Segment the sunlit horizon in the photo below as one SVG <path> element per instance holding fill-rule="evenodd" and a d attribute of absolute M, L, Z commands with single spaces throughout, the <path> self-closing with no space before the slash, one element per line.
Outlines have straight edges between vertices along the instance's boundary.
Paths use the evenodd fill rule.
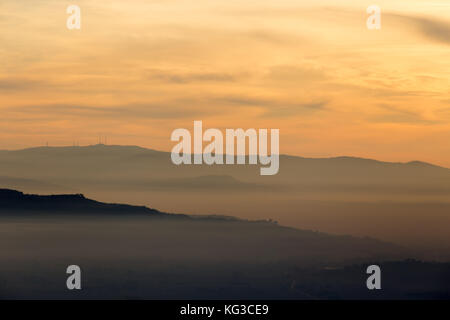
<path fill-rule="evenodd" d="M 96 144 L 100 135 L 108 137 L 108 144 L 133 145 L 164 151 L 171 151 L 170 133 L 177 128 L 192 129 L 193 120 L 202 120 L 207 128 L 280 128 L 280 153 L 308 157 L 352 156 L 394 162 L 422 161 L 450 168 L 450 18 L 449 1 L 377 1 L 382 10 L 382 29 L 377 31 L 366 29 L 368 2 L 322 0 L 314 2 L 286 0 L 213 2 L 203 0 L 193 3 L 185 0 L 120 2 L 111 0 L 77 1 L 82 13 L 82 30 L 67 30 L 66 25 L 68 3 L 54 0 L 36 1 L 31 5 L 25 1 L 3 0 L 0 18 L 0 102 L 0 135 L 0 149 L 22 149 L 27 147 Z"/>

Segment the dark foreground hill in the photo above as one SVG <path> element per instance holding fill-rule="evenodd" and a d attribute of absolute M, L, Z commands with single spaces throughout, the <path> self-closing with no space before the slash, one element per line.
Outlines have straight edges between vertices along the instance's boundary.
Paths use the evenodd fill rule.
<path fill-rule="evenodd" d="M 153 209 L 148 208 L 144 206 L 136 206 L 121 204 L 113 204 L 100 202 L 85 198 L 82 194 L 39 195 L 29 194 L 25 194 L 19 191 L 8 189 L 0 189 L 0 213 L 15 213 L 19 212 L 23 213 L 40 212 L 47 214 L 57 213 L 62 214 L 66 213 L 89 214 L 120 214 L 124 215 L 131 214 L 149 214 L 155 216 L 165 216 L 165 214 Z"/>
<path fill-rule="evenodd" d="M 44 298 L 97 299 L 111 298 L 156 299 L 214 299 L 218 298 L 237 299 L 249 299 L 374 298 L 435 298 L 445 297 L 448 286 L 439 281 L 448 279 L 448 266 L 423 264 L 412 269 L 405 264 L 407 269 L 384 267 L 387 277 L 383 283 L 385 295 L 369 293 L 365 287 L 366 272 L 363 265 L 415 257 L 413 253 L 395 245 L 373 239 L 332 235 L 306 230 L 283 227 L 269 221 L 246 221 L 227 217 L 209 216 L 199 217 L 162 213 L 149 208 L 117 204 L 108 204 L 88 199 L 81 195 L 64 195 L 42 196 L 25 194 L 12 190 L 0 190 L 0 298 L 13 299 L 17 298 L 40 299 Z M 74 264 L 80 266 L 82 273 L 82 291 L 68 291 L 66 287 L 66 267 Z M 411 280 L 407 285 L 396 280 L 402 275 Z"/>
<path fill-rule="evenodd" d="M 241 256 L 246 259 L 245 252 L 250 251 L 261 254 L 261 259 L 282 259 L 299 258 L 303 261 L 305 257 L 322 256 L 328 260 L 332 257 L 326 255 L 326 251 L 339 260 L 354 259 L 359 260 L 368 257 L 392 257 L 406 254 L 404 249 L 392 244 L 373 239 L 347 236 L 338 236 L 306 230 L 302 230 L 280 226 L 271 220 L 243 220 L 228 216 L 206 215 L 197 216 L 165 213 L 142 206 L 135 206 L 124 204 L 113 204 L 100 202 L 86 198 L 82 194 L 44 195 L 25 194 L 16 190 L 0 189 L 0 218 L 4 218 L 8 221 L 26 221 L 36 226 L 53 221 L 61 222 L 61 229 L 66 224 L 71 224 L 73 229 L 78 225 L 88 224 L 92 227 L 122 228 L 122 232 L 127 232 L 128 225 L 140 222 L 135 228 L 147 237 L 148 243 L 170 243 L 177 239 L 181 240 L 180 246 L 187 247 L 192 244 L 192 250 L 197 251 L 201 248 L 218 252 L 219 248 L 234 258 Z M 80 245 L 85 237 L 91 237 L 94 242 L 96 235 L 88 230 L 80 233 Z M 127 240 L 131 240 L 136 235 L 131 233 Z M 213 258 L 217 253 L 213 253 L 208 258 Z M 167 256 L 173 255 L 169 250 Z M 143 241 L 139 246 L 147 244 Z M 99 234 L 104 234 L 102 229 Z"/>
<path fill-rule="evenodd" d="M 110 203 L 122 203 L 151 206 L 165 212 L 179 212 L 197 214 L 231 215 L 244 219 L 274 219 L 287 226 L 339 234 L 350 234 L 361 237 L 368 236 L 420 249 L 431 259 L 448 260 L 450 255 L 450 170 L 422 162 L 395 163 L 348 157 L 322 158 L 306 158 L 280 155 L 280 172 L 273 176 L 260 176 L 259 165 L 190 165 L 175 166 L 171 161 L 169 152 L 163 152 L 132 146 L 95 145 L 82 147 L 44 147 L 13 151 L 0 151 L 0 187 L 42 194 L 59 192 L 70 193 L 83 193 L 89 198 Z"/>

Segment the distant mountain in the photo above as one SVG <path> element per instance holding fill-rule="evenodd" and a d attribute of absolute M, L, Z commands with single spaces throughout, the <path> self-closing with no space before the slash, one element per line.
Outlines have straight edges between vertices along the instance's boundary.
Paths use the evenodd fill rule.
<path fill-rule="evenodd" d="M 8 187 L 6 179 L 1 179 L 2 174 L 10 178 L 33 179 L 43 183 L 56 184 L 74 190 L 85 190 L 90 187 L 116 188 L 117 185 L 139 190 L 143 187 L 154 189 L 162 185 L 160 181 L 164 180 L 164 189 L 171 188 L 178 189 L 192 186 L 210 191 L 237 188 L 252 191 L 262 187 L 285 192 L 305 189 L 312 190 L 316 189 L 341 192 L 346 189 L 351 192 L 402 193 L 439 193 L 443 196 L 450 196 L 450 169 L 416 161 L 405 163 L 395 163 L 350 157 L 322 158 L 306 158 L 280 155 L 280 173 L 274 176 L 262 177 L 259 173 L 259 165 L 207 165 L 175 166 L 171 161 L 169 153 L 133 146 L 120 146 L 94 145 L 82 147 L 42 147 L 11 151 L 0 151 L 0 186 Z M 29 187 L 24 182 L 24 189 Z"/>
<path fill-rule="evenodd" d="M 273 176 L 260 176 L 259 165 L 174 165 L 171 161 L 170 153 L 133 146 L 94 145 L 82 147 L 42 147 L 11 151 L 0 151 L 0 188 L 14 189 L 36 194 L 57 193 L 82 193 L 91 198 L 110 203 L 117 202 L 156 207 L 165 212 L 179 212 L 198 215 L 225 215 L 254 220 L 274 219 L 285 225 L 303 229 L 318 230 L 330 233 L 372 237 L 420 248 L 437 259 L 450 256 L 450 169 L 416 161 L 405 163 L 397 163 L 350 157 L 318 158 L 308 158 L 280 155 L 280 172 Z"/>

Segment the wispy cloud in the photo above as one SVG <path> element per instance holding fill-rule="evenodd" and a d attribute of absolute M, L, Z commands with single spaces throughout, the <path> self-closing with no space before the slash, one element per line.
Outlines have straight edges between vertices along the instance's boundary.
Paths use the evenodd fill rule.
<path fill-rule="evenodd" d="M 383 15 L 388 18 L 392 18 L 416 27 L 416 28 L 421 35 L 431 40 L 450 45 L 450 23 L 446 21 L 439 20 L 434 18 L 404 15 L 393 13 L 387 13 Z"/>
<path fill-rule="evenodd" d="M 184 73 L 180 72 L 176 72 L 168 70 L 152 69 L 147 72 L 147 79 L 170 83 L 175 84 L 185 84 L 195 82 L 231 82 L 235 81 L 235 76 L 230 74 L 209 72 L 202 73 L 200 72 L 197 73 L 191 72 Z"/>
<path fill-rule="evenodd" d="M 270 118 L 271 117 L 286 117 L 300 115 L 304 115 L 319 111 L 326 109 L 327 102 L 323 101 L 319 102 L 307 103 L 294 104 L 287 106 L 283 105 L 276 107 L 267 108 L 262 116 Z"/>
<path fill-rule="evenodd" d="M 12 112 L 26 115 L 35 114 L 44 114 L 49 117 L 64 118 L 64 116 L 73 117 L 80 117 L 88 119 L 99 118 L 105 119 L 109 118 L 134 119 L 146 118 L 153 119 L 169 119 L 192 118 L 220 112 L 220 109 L 215 109 L 205 110 L 204 108 L 187 106 L 181 101 L 167 101 L 169 102 L 159 104 L 151 103 L 144 103 L 116 106 L 112 106 L 100 107 L 84 105 L 59 104 L 39 105 L 32 105 L 2 109 Z"/>
<path fill-rule="evenodd" d="M 270 68 L 267 74 L 266 79 L 278 82 L 284 82 L 282 83 L 290 82 L 296 85 L 308 83 L 319 82 L 323 81 L 327 79 L 326 73 L 322 69 L 309 66 L 295 65 L 278 65 Z"/>
<path fill-rule="evenodd" d="M 387 104 L 381 104 L 377 106 L 382 110 L 382 114 L 376 115 L 370 117 L 369 121 L 373 122 L 388 123 L 399 123 L 422 124 L 429 125 L 438 123 L 438 121 L 425 118 L 421 113 L 411 110 L 406 110 L 402 108 Z"/>
<path fill-rule="evenodd" d="M 222 97 L 214 100 L 219 104 L 237 106 L 237 107 L 241 106 L 259 107 L 262 111 L 261 117 L 283 117 L 307 114 L 325 109 L 328 102 L 326 101 L 310 102 L 288 101 L 284 99 L 249 97 L 230 96 L 228 97 Z"/>
<path fill-rule="evenodd" d="M 38 89 L 43 87 L 47 85 L 44 82 L 18 78 L 8 78 L 4 79 L 0 79 L 0 92 L 11 92 L 27 90 Z"/>

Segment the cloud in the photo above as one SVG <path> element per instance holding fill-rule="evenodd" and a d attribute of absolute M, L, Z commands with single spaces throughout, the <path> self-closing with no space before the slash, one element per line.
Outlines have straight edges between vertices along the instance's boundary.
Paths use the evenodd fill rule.
<path fill-rule="evenodd" d="M 242 106 L 268 106 L 273 105 L 273 101 L 268 100 L 260 98 L 249 97 L 233 96 L 226 96 L 224 97 L 217 98 L 216 97 L 215 102 L 219 104 L 231 105 Z"/>
<path fill-rule="evenodd" d="M 394 106 L 386 104 L 381 104 L 377 106 L 382 109 L 383 114 L 373 116 L 368 120 L 372 122 L 387 123 L 401 123 L 420 124 L 424 124 L 429 125 L 438 123 L 438 121 L 427 119 L 423 117 L 420 113 L 415 112 L 411 110 L 407 110 Z"/>
<path fill-rule="evenodd" d="M 266 77 L 269 80 L 276 81 L 277 83 L 284 82 L 282 83 L 289 82 L 298 85 L 299 83 L 303 84 L 308 83 L 319 82 L 323 81 L 327 79 L 325 72 L 321 69 L 308 66 L 288 65 L 282 65 L 278 66 L 271 67 Z"/>
<path fill-rule="evenodd" d="M 220 113 L 221 109 L 217 109 L 198 107 L 188 107 L 181 101 L 173 101 L 159 104 L 151 103 L 129 104 L 131 105 L 99 107 L 83 105 L 59 104 L 41 105 L 13 107 L 7 108 L 6 110 L 27 115 L 34 114 L 44 114 L 50 117 L 54 116 L 59 119 L 64 116 L 89 118 L 128 119 L 144 118 L 159 119 L 170 119 L 191 118 L 213 114 Z"/>
<path fill-rule="evenodd" d="M 101 120 L 102 119 L 118 119 L 122 120 L 131 119 L 189 119 L 223 115 L 238 112 L 244 113 L 249 110 L 256 110 L 260 117 L 283 117 L 309 114 L 319 111 L 324 110 L 328 102 L 324 101 L 301 102 L 293 98 L 277 98 L 234 96 L 209 96 L 198 98 L 182 98 L 157 102 L 143 102 L 118 105 L 103 105 L 98 106 L 83 104 L 60 103 L 14 106 L 1 108 L 5 115 L 12 119 L 36 118 L 35 117 L 58 120 L 76 118 Z"/>
<path fill-rule="evenodd" d="M 165 70 L 160 70 L 154 69 L 149 71 L 147 78 L 154 80 L 176 84 L 185 84 L 195 82 L 231 82 L 235 81 L 235 77 L 233 75 L 221 73 L 184 73 L 176 72 Z"/>
<path fill-rule="evenodd" d="M 43 82 L 27 80 L 28 79 L 9 78 L 5 78 L 7 79 L 0 79 L 0 92 L 11 92 L 18 91 L 31 90 L 41 88 L 45 85 Z"/>
<path fill-rule="evenodd" d="M 325 109 L 328 103 L 327 101 L 307 102 L 286 101 L 281 99 L 272 99 L 248 97 L 241 97 L 231 96 L 229 97 L 224 97 L 216 99 L 216 103 L 220 104 L 240 106 L 244 106 L 259 107 L 263 111 L 260 117 L 283 117 L 307 114 Z"/>
<path fill-rule="evenodd" d="M 422 35 L 431 40 L 450 45 L 450 23 L 435 19 L 431 18 L 424 17 L 410 16 L 398 14 L 391 13 L 387 13 L 383 16 L 394 18 L 402 22 L 410 24 L 416 27 L 416 28 Z"/>
<path fill-rule="evenodd" d="M 305 45 L 308 40 L 304 37 L 301 37 L 297 35 L 286 32 L 275 32 L 271 30 L 261 29 L 257 29 L 250 31 L 244 33 L 240 32 L 235 35 L 238 37 L 245 37 L 249 40 L 264 42 L 279 46 L 282 45 L 296 45 L 300 44 Z"/>
<path fill-rule="evenodd" d="M 277 107 L 266 108 L 266 109 L 262 117 L 287 117 L 292 116 L 309 114 L 313 112 L 324 110 L 328 102 L 322 101 L 321 102 L 305 103 L 299 104 L 295 104 L 287 106 L 284 105 Z"/>
<path fill-rule="evenodd" d="M 4 118 L 11 122 L 37 119 L 60 120 L 79 118 L 85 120 L 110 120 L 120 119 L 121 121 L 143 119 L 163 120 L 168 119 L 187 119 L 202 118 L 240 112 L 244 114 L 249 107 L 256 108 L 259 117 L 264 118 L 272 117 L 276 118 L 300 115 L 307 115 L 325 109 L 327 102 L 323 101 L 313 102 L 294 102 L 278 99 L 232 96 L 223 97 L 206 97 L 199 99 L 191 98 L 170 100 L 161 102 L 137 103 L 132 103 L 124 105 L 96 106 L 92 105 L 59 103 L 53 104 L 28 105 L 9 107 L 3 107 Z"/>

